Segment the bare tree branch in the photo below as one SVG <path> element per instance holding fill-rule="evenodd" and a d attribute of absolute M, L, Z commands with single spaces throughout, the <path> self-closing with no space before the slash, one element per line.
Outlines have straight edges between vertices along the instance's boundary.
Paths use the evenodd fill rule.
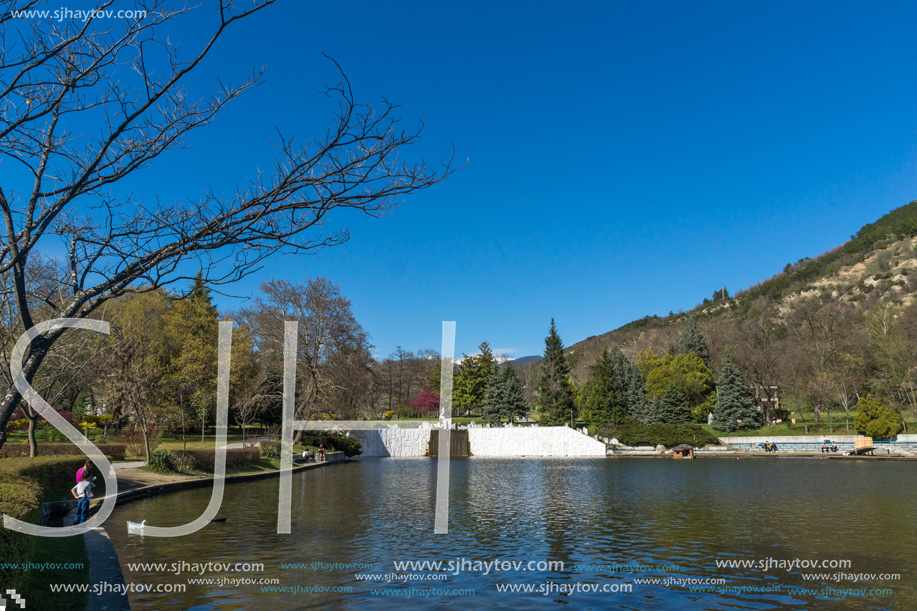
<path fill-rule="evenodd" d="M 129 17 L 111 18 L 97 12 L 84 20 L 56 20 L 52 15 L 23 17 L 19 12 L 44 8 L 33 0 L 0 0 L 3 48 L 0 52 L 0 168 L 18 167 L 31 184 L 19 184 L 11 170 L 0 177 L 0 211 L 4 229 L 0 243 L 0 273 L 12 277 L 10 306 L 23 329 L 46 317 L 34 314 L 27 292 L 29 261 L 42 245 L 56 240 L 66 243 L 66 295 L 53 315 L 60 317 L 86 317 L 110 297 L 152 290 L 191 278 L 182 270 L 202 268 L 208 285 L 231 283 L 259 268 L 266 258 L 278 253 L 308 253 L 347 241 L 348 231 L 331 225 L 332 213 L 348 209 L 373 217 L 389 213 L 405 196 L 438 183 L 453 172 L 454 151 L 436 168 L 401 160 L 401 152 L 418 141 L 423 125 L 414 130 L 401 129 L 397 106 L 384 100 L 378 105 L 357 103 L 349 82 L 338 64 L 340 79 L 325 90 L 336 105 L 329 130 L 311 142 L 279 133 L 275 142 L 276 158 L 270 170 L 259 172 L 227 197 L 206 189 L 198 198 L 179 203 L 122 194 L 114 187 L 137 171 L 147 168 L 164 152 L 184 145 L 190 132 L 210 124 L 225 106 L 259 83 L 262 73 L 256 70 L 241 84 L 218 83 L 213 96 L 192 101 L 184 89 L 189 76 L 216 47 L 227 30 L 272 4 L 274 0 L 221 1 L 216 12 L 169 7 L 163 0 L 135 0 Z M 163 26 L 194 11 L 215 24 L 205 44 L 187 56 L 162 33 Z M 24 363 L 25 377 L 31 381 L 61 330 L 36 338 Z M 0 447 L 5 439 L 4 428 L 20 395 L 10 386 L 0 401 Z M 96 8 L 105 12 L 114 10 L 110 0 Z"/>

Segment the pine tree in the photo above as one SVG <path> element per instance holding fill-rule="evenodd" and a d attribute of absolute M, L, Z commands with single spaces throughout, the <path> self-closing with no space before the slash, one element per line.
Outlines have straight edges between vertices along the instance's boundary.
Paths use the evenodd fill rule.
<path fill-rule="evenodd" d="M 631 372 L 631 364 L 619 346 L 616 343 L 609 352 L 611 361 L 613 365 L 613 369 L 620 389 L 624 392 L 627 388 L 629 384 Z"/>
<path fill-rule="evenodd" d="M 491 374 L 487 381 L 483 409 L 483 419 L 487 422 L 493 423 L 501 421 L 505 407 L 505 400 L 506 396 L 504 378 L 499 366 L 496 362 L 492 364 Z"/>
<path fill-rule="evenodd" d="M 714 415 L 713 426 L 718 430 L 730 432 L 737 430 L 759 428 L 762 423 L 761 415 L 755 400 L 746 384 L 740 371 L 732 362 L 728 355 L 726 361 L 720 373 L 716 393 L 716 404 Z"/>
<path fill-rule="evenodd" d="M 691 412 L 687 397 L 677 388 L 674 384 L 670 383 L 661 397 L 659 401 L 663 423 L 668 424 L 682 424 L 691 422 Z"/>
<path fill-rule="evenodd" d="M 525 418 L 528 414 L 529 408 L 525 401 L 524 391 L 522 383 L 511 364 L 507 362 L 504 367 L 504 378 L 503 411 L 502 415 L 512 422 L 517 418 Z"/>
<path fill-rule="evenodd" d="M 541 362 L 542 372 L 537 388 L 537 401 L 536 408 L 540 416 L 540 424 L 547 426 L 559 426 L 568 421 L 575 410 L 574 398 L 569 385 L 569 367 L 566 361 L 563 344 L 557 332 L 554 320 L 552 317 L 549 334 L 545 339 L 545 349 L 544 356 Z"/>
<path fill-rule="evenodd" d="M 216 312 L 216 309 L 213 305 L 211 291 L 204 281 L 202 271 L 199 271 L 194 278 L 190 295 L 191 300 L 204 302 Z"/>
<path fill-rule="evenodd" d="M 705 364 L 709 366 L 710 357 L 706 340 L 703 334 L 698 327 L 695 318 L 691 318 L 681 335 L 679 341 L 679 353 L 687 355 L 693 352 L 704 361 Z"/>
<path fill-rule="evenodd" d="M 651 395 L 646 398 L 643 407 L 643 416 L 640 423 L 647 425 L 655 425 L 664 423 L 664 416 L 662 407 L 659 399 Z"/>
<path fill-rule="evenodd" d="M 627 412 L 624 398 L 615 369 L 615 364 L 612 354 L 606 349 L 602 355 L 591 367 L 592 377 L 588 386 L 588 390 L 584 387 L 584 405 L 590 413 L 591 422 L 602 425 L 616 425 L 623 421 Z"/>
<path fill-rule="evenodd" d="M 638 367 L 630 362 L 630 372 L 625 394 L 625 401 L 627 405 L 628 414 L 640 420 L 642 415 L 645 419 L 646 411 L 646 391 L 645 382 L 641 373 Z"/>

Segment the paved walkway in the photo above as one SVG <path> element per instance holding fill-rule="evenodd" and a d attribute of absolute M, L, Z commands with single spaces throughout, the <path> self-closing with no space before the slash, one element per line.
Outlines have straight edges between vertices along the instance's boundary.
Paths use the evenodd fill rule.
<path fill-rule="evenodd" d="M 128 595 L 115 592 L 115 587 L 123 592 L 125 588 L 125 581 L 117 553 L 104 527 L 97 527 L 86 533 L 83 536 L 89 562 L 89 586 L 100 585 L 99 593 L 89 593 L 86 611 L 131 611 Z M 76 513 L 75 507 L 64 517 L 63 526 L 72 526 Z"/>

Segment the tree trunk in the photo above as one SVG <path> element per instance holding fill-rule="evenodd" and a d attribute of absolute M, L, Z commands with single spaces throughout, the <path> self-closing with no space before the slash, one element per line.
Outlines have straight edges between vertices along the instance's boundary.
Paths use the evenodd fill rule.
<path fill-rule="evenodd" d="M 141 431 L 143 438 L 146 457 L 146 463 L 149 464 L 151 456 L 151 451 L 148 434 L 146 426 L 141 426 Z"/>
<path fill-rule="evenodd" d="M 183 402 L 183 395 L 180 395 L 180 407 L 182 423 L 182 439 L 183 443 L 182 456 L 182 463 L 184 464 L 185 459 L 186 455 L 186 437 L 185 416 Z"/>
<path fill-rule="evenodd" d="M 33 458 L 37 456 L 37 441 L 35 436 L 38 414 L 36 414 L 34 418 L 29 415 L 28 439 L 30 448 L 30 457 Z"/>
<path fill-rule="evenodd" d="M 31 384 L 35 374 L 47 354 L 50 344 L 60 333 L 59 331 L 52 340 L 41 336 L 36 337 L 31 344 L 30 349 L 22 367 L 22 372 L 26 381 Z M 6 429 L 14 411 L 19 404 L 22 397 L 14 385 L 10 384 L 6 393 L 0 403 L 0 450 L 8 439 Z"/>

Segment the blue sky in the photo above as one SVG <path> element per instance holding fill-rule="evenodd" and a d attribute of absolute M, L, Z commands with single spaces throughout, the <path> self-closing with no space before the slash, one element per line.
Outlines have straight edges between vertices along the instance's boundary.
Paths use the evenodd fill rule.
<path fill-rule="evenodd" d="M 690 308 L 724 284 L 733 292 L 779 272 L 787 263 L 831 249 L 883 213 L 917 198 L 917 46 L 917 5 L 904 2 L 865 3 L 503 2 L 284 2 L 232 30 L 188 87 L 192 93 L 208 90 L 217 74 L 238 82 L 254 67 L 267 67 L 265 83 L 234 104 L 211 126 L 192 137 L 189 148 L 166 155 L 136 179 L 145 192 L 167 198 L 195 196 L 208 184 L 223 191 L 273 158 L 267 140 L 277 130 L 308 140 L 330 125 L 330 101 L 319 93 L 323 79 L 334 79 L 334 68 L 321 54 L 333 56 L 345 70 L 360 101 L 384 98 L 401 103 L 405 126 L 426 122 L 423 141 L 407 153 L 435 162 L 454 145 L 458 157 L 470 162 L 447 181 L 410 199 L 387 218 L 337 217 L 352 230 L 352 241 L 313 257 L 282 257 L 217 300 L 222 310 L 238 307 L 270 276 L 295 280 L 322 275 L 338 283 L 382 356 L 396 349 L 439 348 L 441 320 L 457 320 L 457 351 L 471 353 L 482 340 L 515 356 L 540 353 L 552 315 L 567 345 L 643 316 Z M 211 19 L 202 11 L 175 33 L 190 50 Z"/>

